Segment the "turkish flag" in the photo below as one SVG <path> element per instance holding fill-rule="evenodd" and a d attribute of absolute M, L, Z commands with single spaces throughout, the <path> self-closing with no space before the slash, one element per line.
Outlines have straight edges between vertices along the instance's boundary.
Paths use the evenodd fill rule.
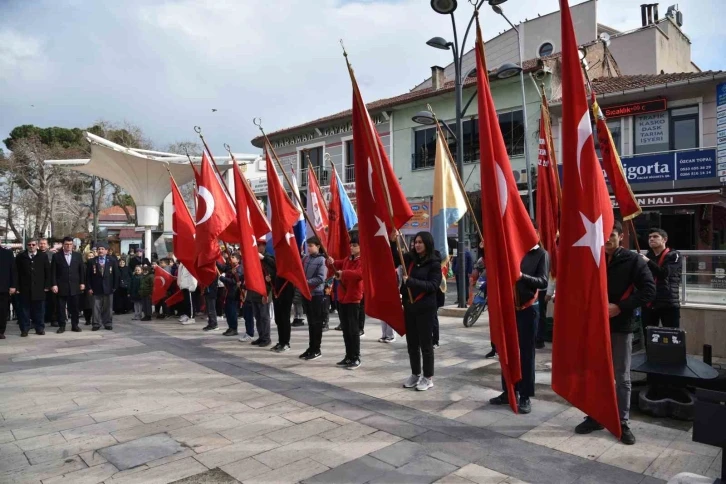
<path fill-rule="evenodd" d="M 336 260 L 340 260 L 350 256 L 350 237 L 343 211 L 342 202 L 339 190 L 339 182 L 337 174 L 334 167 L 331 179 L 330 190 L 331 197 L 328 209 L 329 225 L 327 249 L 330 256 Z"/>
<path fill-rule="evenodd" d="M 197 257 L 198 266 L 204 266 L 219 258 L 220 254 L 218 240 L 220 236 L 236 218 L 235 210 L 221 185 L 209 158 L 204 151 L 202 159 L 197 185 L 196 241 Z"/>
<path fill-rule="evenodd" d="M 172 219 L 173 241 L 174 253 L 177 259 L 194 277 L 198 279 L 196 267 L 196 260 L 195 225 L 187 206 L 173 177 L 171 177 L 172 201 L 173 212 Z"/>
<path fill-rule="evenodd" d="M 367 315 L 384 321 L 391 326 L 401 335 L 405 334 L 404 316 L 393 258 L 389 256 L 390 252 L 389 234 L 395 229 L 402 227 L 413 215 L 384 149 L 378 133 L 363 101 L 353 72 L 349 65 L 349 69 L 353 90 L 353 101 L 352 116 L 355 177 L 360 245 L 365 299 L 365 311 Z"/>
<path fill-rule="evenodd" d="M 308 168 L 308 204 L 307 208 L 309 216 L 314 225 L 314 229 L 323 244 L 323 246 L 327 248 L 329 220 L 328 208 L 326 207 L 318 181 L 314 170 Z"/>
<path fill-rule="evenodd" d="M 529 301 L 515 301 L 515 285 L 520 273 L 521 260 L 539 241 L 528 213 L 520 197 L 500 128 L 495 105 L 491 94 L 485 60 L 485 54 L 479 22 L 477 16 L 476 62 L 477 74 L 481 184 L 484 245 L 487 269 L 489 317 L 492 340 L 496 346 L 511 408 L 516 414 L 518 407 L 513 387 L 521 378 L 521 368 L 515 306 L 523 305 Z"/>
<path fill-rule="evenodd" d="M 180 289 L 166 299 L 166 303 L 167 307 L 171 307 L 184 301 L 184 294 L 181 289 Z"/>
<path fill-rule="evenodd" d="M 152 295 L 152 303 L 156 304 L 165 297 L 168 290 L 176 279 L 176 278 L 158 266 L 154 266 L 154 283 Z"/>
<path fill-rule="evenodd" d="M 267 174 L 269 203 L 271 208 L 271 218 L 272 238 L 276 261 L 277 275 L 293 284 L 307 300 L 311 300 L 312 298 L 303 267 L 301 257 L 298 249 L 299 245 L 293 233 L 292 227 L 298 221 L 300 213 L 284 190 L 270 157 L 272 148 L 266 141 L 265 152 L 267 166 L 266 170 Z"/>
<path fill-rule="evenodd" d="M 550 273 L 555 279 L 557 264 L 557 237 L 559 226 L 561 196 L 558 177 L 557 164 L 552 144 L 550 117 L 546 98 L 543 93 L 541 108 L 539 150 L 537 178 L 537 201 L 536 218 L 539 229 L 541 244 L 550 256 Z"/>
<path fill-rule="evenodd" d="M 233 161 L 235 195 L 236 211 L 238 215 L 236 220 L 239 233 L 241 234 L 240 250 L 242 262 L 244 269 L 244 282 L 247 289 L 265 297 L 267 293 L 262 267 L 258 252 L 257 237 L 254 233 L 251 221 L 251 205 L 253 210 L 257 203 L 253 196 L 250 201 L 246 186 L 237 162 Z"/>
<path fill-rule="evenodd" d="M 552 386 L 556 393 L 596 420 L 619 438 L 621 431 L 614 381 L 609 324 L 607 287 L 607 266 L 604 245 L 613 228 L 614 218 L 606 184 L 597 158 L 593 141 L 592 127 L 568 0 L 560 0 L 562 39 L 562 81 L 563 103 L 562 138 L 563 164 L 562 215 L 559 248 L 559 265 L 553 342 Z"/>

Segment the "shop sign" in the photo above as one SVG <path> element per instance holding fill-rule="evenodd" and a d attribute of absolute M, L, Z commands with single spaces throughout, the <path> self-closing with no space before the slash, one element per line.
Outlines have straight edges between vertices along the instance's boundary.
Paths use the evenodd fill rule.
<path fill-rule="evenodd" d="M 698 151 L 676 152 L 676 164 L 677 168 L 676 179 L 678 180 L 702 178 L 708 178 L 716 176 L 716 171 L 715 154 L 714 150 L 702 150 Z"/>
<path fill-rule="evenodd" d="M 726 289 L 726 269 L 722 268 L 714 268 L 714 276 L 711 280 L 711 287 L 717 289 Z"/>
<path fill-rule="evenodd" d="M 681 206 L 707 204 L 714 204 L 726 201 L 726 199 L 719 193 L 680 193 L 670 195 L 666 193 L 664 194 L 636 194 L 636 199 L 639 205 L 644 208 L 649 207 Z M 611 201 L 614 207 L 617 208 L 618 204 L 612 196 Z"/>
<path fill-rule="evenodd" d="M 667 101 L 663 98 L 650 100 L 602 108 L 605 117 L 609 119 L 612 118 L 658 112 L 665 111 L 667 108 Z"/>
<path fill-rule="evenodd" d="M 426 200 L 422 200 L 418 201 L 409 201 L 410 207 L 413 213 L 413 217 L 403 226 L 403 230 L 407 229 L 412 232 L 424 231 L 428 231 L 431 227 L 430 203 Z"/>
<path fill-rule="evenodd" d="M 647 147 L 649 151 L 664 151 L 668 150 L 669 136 L 669 117 L 666 111 L 661 113 L 649 114 L 635 117 L 635 145 L 638 147 Z"/>

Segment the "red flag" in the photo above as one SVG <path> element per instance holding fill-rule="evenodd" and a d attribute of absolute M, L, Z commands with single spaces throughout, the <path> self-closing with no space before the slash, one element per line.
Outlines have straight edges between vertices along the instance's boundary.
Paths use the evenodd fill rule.
<path fill-rule="evenodd" d="M 308 215 L 314 224 L 314 228 L 324 246 L 327 248 L 329 220 L 328 208 L 326 207 L 318 181 L 314 170 L 308 168 Z"/>
<path fill-rule="evenodd" d="M 152 303 L 156 304 L 165 297 L 168 290 L 176 278 L 158 266 L 154 266 L 154 283 L 152 297 Z"/>
<path fill-rule="evenodd" d="M 403 310 L 399 295 L 399 289 L 393 259 L 385 255 L 390 253 L 389 235 L 394 228 L 399 229 L 413 216 L 412 212 L 386 154 L 378 133 L 370 118 L 368 111 L 363 101 L 352 68 L 348 66 L 353 88 L 353 104 L 352 113 L 356 192 L 360 243 L 365 299 L 365 313 L 371 317 L 383 320 L 395 329 L 401 335 L 405 334 Z"/>
<path fill-rule="evenodd" d="M 550 256 L 550 273 L 555 279 L 557 263 L 557 246 L 556 241 L 559 228 L 560 206 L 560 192 L 556 159 L 552 147 L 552 141 L 549 111 L 546 98 L 543 93 L 541 108 L 539 150 L 537 178 L 537 203 L 536 218 L 539 229 L 540 240 L 543 247 Z"/>
<path fill-rule="evenodd" d="M 235 219 L 236 215 L 233 207 L 218 179 L 210 160 L 205 152 L 202 157 L 202 161 L 197 185 L 197 207 L 196 236 L 197 262 L 199 266 L 204 266 L 217 259 L 220 255 L 218 240 L 220 236 Z"/>
<path fill-rule="evenodd" d="M 176 292 L 167 298 L 166 303 L 167 307 L 171 307 L 184 301 L 184 294 L 181 289 Z"/>
<path fill-rule="evenodd" d="M 257 205 L 256 199 L 249 200 L 246 186 L 237 162 L 233 161 L 235 197 L 238 230 L 241 235 L 240 250 L 243 268 L 244 268 L 244 282 L 247 289 L 265 297 L 267 293 L 261 262 L 259 258 L 257 239 L 252 228 L 250 204 Z"/>
<path fill-rule="evenodd" d="M 330 256 L 336 260 L 340 260 L 350 256 L 350 238 L 343 212 L 342 201 L 340 195 L 338 183 L 338 177 L 333 166 L 330 188 L 331 199 L 328 207 L 329 227 L 327 248 Z"/>
<path fill-rule="evenodd" d="M 300 213 L 292 202 L 283 188 L 271 159 L 270 154 L 273 148 L 266 142 L 265 150 L 267 169 L 268 194 L 270 207 L 273 245 L 276 261 L 277 275 L 287 280 L 300 290 L 301 294 L 308 300 L 312 299 L 306 276 L 303 268 L 297 242 L 292 229 L 293 225 L 298 221 Z"/>
<path fill-rule="evenodd" d="M 242 173 L 241 178 L 247 199 L 247 205 L 249 218 L 253 233 L 258 238 L 264 237 L 272 230 L 269 222 L 254 194 L 246 179 Z"/>
<path fill-rule="evenodd" d="M 491 334 L 497 349 L 511 407 L 516 414 L 518 408 L 513 386 L 521 379 L 521 369 L 515 305 L 524 305 L 527 301 L 515 301 L 515 285 L 520 273 L 521 260 L 537 243 L 538 239 L 526 209 L 520 197 L 499 125 L 497 113 L 490 90 L 481 31 L 477 17 L 477 30 L 476 49 L 479 126 L 479 137 L 481 157 L 481 174 L 483 231 L 488 282 L 488 298 Z"/>
<path fill-rule="evenodd" d="M 172 219 L 173 241 L 174 253 L 177 259 L 194 277 L 198 279 L 196 268 L 196 260 L 195 225 L 187 206 L 173 177 L 170 177 L 172 192 L 172 196 L 173 212 Z"/>
<path fill-rule="evenodd" d="M 604 116 L 596 100 L 595 92 L 592 90 L 592 109 L 597 121 L 597 133 L 602 159 L 602 165 L 608 177 L 609 182 L 621 213 L 623 220 L 631 220 L 643 212 L 637 201 L 632 191 L 626 176 L 619 156 Z"/>
<path fill-rule="evenodd" d="M 603 246 L 612 231 L 614 219 L 607 188 L 593 143 L 592 127 L 568 0 L 560 0 L 562 37 L 562 101 L 563 197 L 559 252 L 560 256 L 553 342 L 552 388 L 560 395 L 604 426 L 619 438 L 621 431 L 614 381 L 609 325 L 606 260 Z"/>

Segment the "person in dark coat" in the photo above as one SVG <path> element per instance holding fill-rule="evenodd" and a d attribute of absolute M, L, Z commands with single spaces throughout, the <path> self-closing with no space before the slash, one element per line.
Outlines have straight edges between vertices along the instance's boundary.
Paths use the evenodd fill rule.
<path fill-rule="evenodd" d="M 85 267 L 83 263 L 81 254 L 73 251 L 73 239 L 66 236 L 63 240 L 63 250 L 53 255 L 51 267 L 51 276 L 52 292 L 57 295 L 59 328 L 56 333 L 65 333 L 66 321 L 66 309 L 70 317 L 73 332 L 81 332 L 79 325 L 79 295 L 82 295 L 85 289 Z"/>
<path fill-rule="evenodd" d="M 234 253 L 228 258 L 229 262 L 225 265 L 218 263 L 218 268 L 223 275 L 219 276 L 219 280 L 226 286 L 226 296 L 224 302 L 224 313 L 227 321 L 228 329 L 222 334 L 225 336 L 238 336 L 238 314 L 241 303 L 241 294 L 243 279 L 242 268 L 240 264 L 240 254 Z M 217 329 L 208 327 L 202 329 L 206 331 Z"/>
<path fill-rule="evenodd" d="M 144 266 L 146 265 L 151 266 L 151 262 L 146 258 L 144 256 L 144 249 L 138 248 L 136 250 L 136 255 L 132 257 L 129 257 L 128 264 L 129 269 L 130 273 L 133 273 L 137 265 Z"/>
<path fill-rule="evenodd" d="M 216 307 L 217 303 L 218 292 L 220 292 L 219 283 L 219 279 L 217 276 L 209 285 L 203 289 L 203 293 L 205 300 L 206 309 L 208 317 L 208 325 L 202 330 L 213 331 L 218 330 L 217 311 Z"/>
<path fill-rule="evenodd" d="M 261 347 L 265 347 L 271 345 L 271 339 L 270 332 L 271 328 L 272 292 L 272 283 L 276 275 L 276 265 L 275 258 L 266 252 L 266 239 L 263 237 L 257 240 L 258 255 L 259 255 L 266 287 L 266 294 L 262 295 L 252 291 L 247 291 L 246 303 L 251 303 L 253 314 L 257 329 L 258 339 L 250 344 Z"/>
<path fill-rule="evenodd" d="M 143 316 L 140 321 L 150 321 L 153 309 L 151 300 L 153 292 L 154 280 L 154 271 L 150 266 L 144 265 L 142 269 L 143 273 L 143 276 L 140 282 L 138 293 L 142 301 L 142 308 Z"/>
<path fill-rule="evenodd" d="M 11 250 L 0 247 L 0 339 L 5 339 L 5 335 L 7 320 L 9 313 L 10 297 L 15 295 L 17 284 L 17 269 L 14 256 Z"/>
<path fill-rule="evenodd" d="M 44 321 L 46 325 L 50 325 L 52 327 L 58 327 L 58 312 L 57 295 L 51 291 L 47 291 L 46 294 L 46 300 L 44 310 Z M 49 264 L 52 266 L 52 260 L 55 252 L 51 248 L 48 239 L 44 237 L 38 239 L 38 251 L 44 254 L 48 257 Z"/>
<path fill-rule="evenodd" d="M 128 312 L 129 308 L 129 290 L 132 274 L 123 259 L 118 260 L 119 272 L 119 287 L 114 295 L 113 302 L 113 309 L 115 314 L 124 314 Z"/>
<path fill-rule="evenodd" d="M 643 308 L 643 326 L 658 326 L 662 323 L 664 327 L 678 328 L 680 324 L 680 296 L 679 287 L 681 282 L 683 261 L 678 251 L 667 247 L 668 235 L 664 230 L 657 228 L 652 228 L 649 234 L 649 249 L 646 255 L 642 256 L 647 263 L 655 281 L 656 287 L 655 299 Z"/>
<path fill-rule="evenodd" d="M 415 388 L 420 391 L 425 391 L 433 387 L 434 365 L 433 330 L 438 311 L 437 293 L 440 289 L 442 276 L 441 267 L 441 259 L 435 253 L 433 237 L 430 232 L 418 232 L 413 241 L 414 251 L 403 254 L 403 264 L 407 275 L 402 276 L 401 294 L 403 303 L 407 344 L 412 375 L 402 384 L 406 388 Z M 393 254 L 397 266 L 401 265 L 393 238 Z"/>
<path fill-rule="evenodd" d="M 322 336 L 325 316 L 324 311 L 324 289 L 327 273 L 326 258 L 322 250 L 321 240 L 314 236 L 307 239 L 307 253 L 302 261 L 307 283 L 312 297 L 310 301 L 303 299 L 303 305 L 308 319 L 309 335 L 309 347 L 299 358 L 309 361 L 322 357 L 321 348 Z"/>
<path fill-rule="evenodd" d="M 88 265 L 86 279 L 90 289 L 90 294 L 94 297 L 93 318 L 93 323 L 92 330 L 96 331 L 100 329 L 101 325 L 108 330 L 112 330 L 112 297 L 115 291 L 119 286 L 119 272 L 116 258 L 109 257 L 107 251 L 107 245 L 104 243 L 100 243 L 97 248 L 98 256 Z"/>
<path fill-rule="evenodd" d="M 21 336 L 26 337 L 30 328 L 31 320 L 37 335 L 45 335 L 44 314 L 46 295 L 51 285 L 51 276 L 50 265 L 47 255 L 38 250 L 38 243 L 36 239 L 30 239 L 27 244 L 27 250 L 19 254 L 16 260 L 18 279 L 18 299 L 21 309 L 19 316 Z"/>
<path fill-rule="evenodd" d="M 631 377 L 630 373 L 633 333 L 639 327 L 633 316 L 636 308 L 645 306 L 654 299 L 656 292 L 655 282 L 645 260 L 636 253 L 621 247 L 623 236 L 622 224 L 617 220 L 605 245 L 610 325 L 610 334 L 615 384 L 622 431 L 621 442 L 627 445 L 634 445 L 635 438 L 629 426 L 629 413 L 631 398 Z M 575 430 L 577 434 L 587 434 L 603 428 L 598 422 L 588 416 Z"/>

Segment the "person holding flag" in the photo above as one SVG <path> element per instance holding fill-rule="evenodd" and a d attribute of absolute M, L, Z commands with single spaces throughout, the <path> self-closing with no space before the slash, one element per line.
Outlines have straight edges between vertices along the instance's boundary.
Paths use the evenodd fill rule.
<path fill-rule="evenodd" d="M 299 358 L 308 361 L 322 357 L 321 345 L 324 321 L 324 287 L 327 274 L 326 259 L 321 250 L 321 240 L 314 236 L 307 239 L 307 253 L 302 261 L 311 298 L 302 301 L 308 318 L 309 338 L 309 347 Z"/>
<path fill-rule="evenodd" d="M 251 289 L 247 288 L 247 302 L 251 303 L 252 307 L 253 315 L 257 328 L 258 338 L 250 344 L 261 347 L 268 347 L 271 343 L 270 329 L 272 305 L 272 283 L 274 280 L 276 271 L 275 258 L 266 253 L 266 239 L 260 236 L 257 241 L 258 256 L 261 264 L 265 285 L 265 292 L 261 293 Z M 247 280 L 246 278 L 247 272 L 245 272 L 245 285 Z"/>

